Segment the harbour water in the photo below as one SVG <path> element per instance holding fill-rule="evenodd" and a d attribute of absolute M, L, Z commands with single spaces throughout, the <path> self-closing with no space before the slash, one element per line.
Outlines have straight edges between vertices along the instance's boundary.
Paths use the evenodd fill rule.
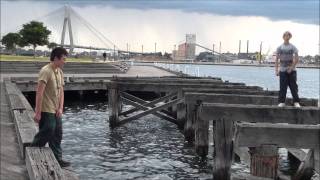
<path fill-rule="evenodd" d="M 174 124 L 165 121 L 151 115 L 132 122 L 112 130 L 108 127 L 108 106 L 105 99 L 91 99 L 82 102 L 78 101 L 66 102 L 66 110 L 63 117 L 64 135 L 62 145 L 64 153 L 64 157 L 72 162 L 72 166 L 82 179 L 91 179 L 95 180 L 106 179 L 179 179 L 212 179 L 212 166 L 213 160 L 211 155 L 206 159 L 203 160 L 196 156 L 192 146 L 185 141 L 183 135 Z M 205 65 L 199 67 L 201 75 L 220 77 L 231 82 L 244 82 L 250 85 L 256 85 L 273 90 L 277 89 L 278 83 L 272 68 L 242 67 L 232 67 L 211 66 Z M 311 69 L 298 69 L 298 80 L 301 97 L 307 97 L 318 98 L 319 88 L 319 70 Z M 285 149 L 280 149 L 280 169 L 286 173 L 290 173 L 290 168 L 286 159 L 286 153 Z M 234 174 L 248 173 L 249 169 L 245 164 L 237 163 L 232 166 Z M 125 109 L 130 107 L 124 106 Z"/>

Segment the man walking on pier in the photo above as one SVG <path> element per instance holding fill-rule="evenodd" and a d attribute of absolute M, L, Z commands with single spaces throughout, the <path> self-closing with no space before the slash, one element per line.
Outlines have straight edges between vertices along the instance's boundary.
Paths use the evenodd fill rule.
<path fill-rule="evenodd" d="M 294 106 L 296 107 L 300 107 L 300 103 L 299 105 L 300 100 L 298 94 L 297 75 L 296 69 L 296 65 L 298 62 L 298 51 L 296 47 L 290 43 L 289 42 L 290 38 L 291 40 L 292 34 L 288 31 L 286 31 L 283 35 L 284 43 L 277 48 L 277 54 L 275 63 L 275 67 L 276 75 L 281 77 L 280 78 L 280 82 L 279 101 L 279 107 L 284 107 L 286 98 L 287 88 L 289 86 L 293 98 Z M 280 60 L 280 71 L 278 66 L 279 62 L 279 58 Z"/>
<path fill-rule="evenodd" d="M 64 78 L 62 70 L 64 65 L 67 54 L 66 48 L 58 47 L 53 49 L 51 53 L 50 60 L 51 62 L 43 67 L 42 68 L 39 73 L 37 90 L 36 93 L 36 98 L 35 115 L 34 119 L 39 125 L 39 132 L 35 136 L 33 141 L 31 145 L 34 146 L 43 147 L 47 143 L 48 143 L 61 167 L 65 167 L 70 166 L 70 163 L 62 160 L 62 151 L 61 147 L 62 133 L 62 117 L 64 102 Z"/>

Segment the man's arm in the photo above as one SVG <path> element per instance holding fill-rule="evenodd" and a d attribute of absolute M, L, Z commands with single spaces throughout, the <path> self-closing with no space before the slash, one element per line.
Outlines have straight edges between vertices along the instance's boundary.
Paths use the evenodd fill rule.
<path fill-rule="evenodd" d="M 63 112 L 64 102 L 64 88 L 62 85 L 60 91 L 59 103 L 59 107 L 56 113 L 57 118 L 58 117 L 61 117 Z"/>
<path fill-rule="evenodd" d="M 277 52 L 275 62 L 275 72 L 276 76 L 279 76 L 279 66 L 278 68 L 279 64 L 279 55 Z"/>
<path fill-rule="evenodd" d="M 36 95 L 36 100 L 35 115 L 34 119 L 38 124 L 41 118 L 42 103 L 43 95 L 46 85 L 43 81 L 39 81 L 38 83 Z"/>

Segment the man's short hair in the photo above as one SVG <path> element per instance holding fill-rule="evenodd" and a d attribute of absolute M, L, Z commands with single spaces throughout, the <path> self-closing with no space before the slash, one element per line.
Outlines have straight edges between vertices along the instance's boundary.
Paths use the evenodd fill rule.
<path fill-rule="evenodd" d="M 292 35 L 290 31 L 286 31 L 283 33 L 283 38 L 287 33 L 290 37 L 291 39 Z"/>
<path fill-rule="evenodd" d="M 65 48 L 61 47 L 57 47 L 53 49 L 50 56 L 50 61 L 54 61 L 55 56 L 56 57 L 60 59 L 63 55 L 67 56 L 68 54 L 67 50 Z"/>

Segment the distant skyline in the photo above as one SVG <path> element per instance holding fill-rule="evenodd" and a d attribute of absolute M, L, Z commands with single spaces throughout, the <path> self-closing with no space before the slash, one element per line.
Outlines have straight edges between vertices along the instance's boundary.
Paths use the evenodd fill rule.
<path fill-rule="evenodd" d="M 183 41 L 187 32 L 196 34 L 198 43 L 210 48 L 214 45 L 217 52 L 219 42 L 222 41 L 222 52 L 238 53 L 239 40 L 242 40 L 242 52 L 246 52 L 246 40 L 250 41 L 249 48 L 251 52 L 259 51 L 259 43 L 263 41 L 263 53 L 272 53 L 278 45 L 282 44 L 282 33 L 287 30 L 293 33 L 292 43 L 296 45 L 302 55 L 312 55 L 319 54 L 319 1 L 255 1 L 251 0 L 247 1 L 237 0 L 219 1 L 106 1 L 92 1 L 1 1 L 1 35 L 19 30 L 22 24 L 27 23 L 34 19 L 43 21 L 53 33 L 51 37 L 52 41 L 60 41 L 63 19 L 63 12 L 51 19 L 43 16 L 68 4 L 81 16 L 120 48 L 125 50 L 127 42 L 133 51 L 141 51 L 141 45 L 144 44 L 144 51 L 154 52 L 154 42 L 157 42 L 157 50 L 171 53 L 174 47 Z M 79 45 L 104 46 L 99 40 L 94 37 L 75 19 L 73 23 L 76 40 Z M 197 53 L 204 50 L 197 48 Z"/>

